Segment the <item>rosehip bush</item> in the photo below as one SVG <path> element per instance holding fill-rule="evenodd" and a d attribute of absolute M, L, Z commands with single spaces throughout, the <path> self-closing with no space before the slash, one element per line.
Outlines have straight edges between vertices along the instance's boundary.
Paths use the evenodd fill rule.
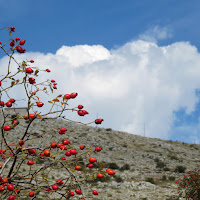
<path fill-rule="evenodd" d="M 177 181 L 176 180 L 176 184 L 178 184 L 178 196 L 173 196 L 173 199 L 179 200 L 181 198 L 188 200 L 194 199 L 196 200 L 200 200 L 200 170 L 196 170 L 195 168 L 195 171 L 192 171 L 186 172 L 187 175 Z"/>
<path fill-rule="evenodd" d="M 67 94 L 61 94 L 55 95 L 57 84 L 55 80 L 46 80 L 38 83 L 37 78 L 40 74 L 47 73 L 51 73 L 51 70 L 47 68 L 43 70 L 35 66 L 34 60 L 25 60 L 20 63 L 15 59 L 14 54 L 22 54 L 26 52 L 25 46 L 27 45 L 27 41 L 18 37 L 12 38 L 12 34 L 16 31 L 14 26 L 1 29 L 0 30 L 7 29 L 11 38 L 6 42 L 0 41 L 0 48 L 9 58 L 7 70 L 7 74 L 0 74 L 0 106 L 3 120 L 1 128 L 0 155 L 0 197 L 7 200 L 16 199 L 80 199 L 93 198 L 100 193 L 89 186 L 86 192 L 83 190 L 87 182 L 107 176 L 116 174 L 111 168 L 103 170 L 103 164 L 95 157 L 103 148 L 99 146 L 89 146 L 82 144 L 76 148 L 72 143 L 67 136 L 67 127 L 60 127 L 45 131 L 36 138 L 29 128 L 34 129 L 33 122 L 39 120 L 63 118 L 63 120 L 72 121 L 66 118 L 63 113 L 68 110 L 75 111 L 81 117 L 90 113 L 86 110 L 82 110 L 84 106 L 80 105 L 74 108 L 67 108 L 68 102 L 78 97 L 78 93 L 74 92 Z M 10 90 L 21 85 L 23 90 L 20 94 L 26 93 L 25 105 L 23 106 L 27 108 L 27 114 L 21 116 L 16 114 L 13 119 L 6 115 L 4 107 L 12 108 L 13 106 L 17 105 L 18 99 L 14 99 Z M 13 139 L 10 144 L 8 138 L 12 132 L 16 131 L 22 121 L 26 121 L 24 132 L 20 130 L 19 139 Z M 43 92 L 45 94 L 53 93 L 54 98 L 43 102 L 38 95 Z M 41 136 L 43 138 L 50 132 L 45 145 L 41 146 L 39 141 Z M 57 171 L 63 178 L 52 178 L 51 173 Z M 100 124 L 104 121 L 100 118 L 86 124 L 77 122 L 86 125 L 91 123 Z M 42 114 L 41 109 L 46 108 L 47 111 L 50 105 L 50 110 Z M 16 66 L 15 70 L 11 72 L 11 63 Z M 99 165 L 98 169 L 93 168 L 94 163 Z M 55 106 L 59 106 L 59 110 L 55 110 Z M 52 114 L 59 114 L 55 117 L 52 117 Z"/>

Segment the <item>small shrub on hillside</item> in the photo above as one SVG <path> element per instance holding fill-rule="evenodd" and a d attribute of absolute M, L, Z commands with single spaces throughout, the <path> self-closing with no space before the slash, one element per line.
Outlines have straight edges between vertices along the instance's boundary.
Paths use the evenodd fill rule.
<path fill-rule="evenodd" d="M 168 157 L 172 160 L 179 160 L 176 156 L 173 155 Z"/>
<path fill-rule="evenodd" d="M 116 176 L 116 174 L 114 177 L 116 182 L 119 182 L 117 183 L 122 182 L 123 182 L 123 180 L 120 176 Z"/>
<path fill-rule="evenodd" d="M 119 169 L 120 167 L 115 163 L 106 163 L 104 166 L 108 168 L 115 169 Z"/>
<path fill-rule="evenodd" d="M 160 161 L 158 162 L 157 163 L 156 168 L 164 168 L 166 165 L 164 162 Z"/>
<path fill-rule="evenodd" d="M 155 162 L 159 162 L 160 161 L 159 158 L 155 158 L 154 160 Z"/>
<path fill-rule="evenodd" d="M 171 181 L 174 181 L 175 179 L 175 177 L 174 176 L 170 176 L 168 179 Z"/>
<path fill-rule="evenodd" d="M 146 182 L 151 182 L 149 183 L 155 184 L 155 182 L 153 178 L 149 177 L 146 179 Z"/>
<path fill-rule="evenodd" d="M 176 166 L 175 170 L 174 171 L 174 172 L 183 173 L 185 172 L 186 168 L 187 167 L 181 166 Z"/>
<path fill-rule="evenodd" d="M 170 171 L 171 169 L 167 167 L 166 167 L 162 170 L 165 171 Z"/>
<path fill-rule="evenodd" d="M 112 128 L 106 128 L 106 131 L 112 131 Z"/>
<path fill-rule="evenodd" d="M 128 164 L 124 164 L 120 169 L 120 171 L 129 170 L 130 170 L 130 165 Z"/>
<path fill-rule="evenodd" d="M 166 181 L 164 180 L 168 180 L 167 179 L 166 175 L 163 175 L 161 180 Z"/>

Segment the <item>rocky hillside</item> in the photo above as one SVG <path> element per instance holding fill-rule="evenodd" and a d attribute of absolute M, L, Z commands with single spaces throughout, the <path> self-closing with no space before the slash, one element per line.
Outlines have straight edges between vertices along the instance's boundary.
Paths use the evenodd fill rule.
<path fill-rule="evenodd" d="M 92 188 L 98 190 L 99 196 L 92 199 L 127 200 L 168 200 L 172 199 L 173 194 L 177 194 L 177 184 L 175 184 L 175 180 L 184 176 L 186 171 L 192 170 L 200 168 L 200 162 L 199 155 L 200 145 L 189 144 L 185 143 L 168 141 L 152 138 L 144 137 L 110 129 L 100 128 L 102 126 L 94 127 L 88 126 L 70 122 L 61 119 L 53 120 L 48 119 L 44 120 L 36 119 L 32 124 L 30 128 L 32 133 L 37 137 L 47 130 L 59 129 L 61 127 L 65 127 L 69 131 L 63 136 L 72 141 L 72 145 L 78 148 L 78 145 L 85 144 L 88 149 L 90 145 L 100 146 L 104 149 L 96 155 L 97 160 L 105 162 L 105 167 L 109 167 L 115 170 L 116 175 L 94 183 Z M 18 142 L 27 124 L 25 120 L 20 120 L 18 127 L 10 131 L 8 138 L 9 142 Z M 53 141 L 47 136 L 40 139 L 40 143 L 33 142 L 25 145 L 31 147 L 51 143 Z M 62 136 L 51 131 L 49 134 L 54 134 L 54 139 L 59 140 Z M 51 177 L 56 179 L 61 177 L 62 173 L 58 173 Z"/>

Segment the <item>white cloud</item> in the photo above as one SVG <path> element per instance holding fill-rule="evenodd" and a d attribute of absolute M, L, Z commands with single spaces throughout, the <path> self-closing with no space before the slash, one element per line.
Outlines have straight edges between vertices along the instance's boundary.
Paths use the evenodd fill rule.
<path fill-rule="evenodd" d="M 139 35 L 139 39 L 151 42 L 157 42 L 158 40 L 162 40 L 167 39 L 172 37 L 172 30 L 168 27 L 162 27 L 162 28 L 158 26 L 154 26 L 150 28 L 142 34 Z"/>
<path fill-rule="evenodd" d="M 96 120 L 96 114 L 105 120 L 100 127 L 111 128 L 117 130 L 126 131 L 131 133 L 143 135 L 143 124 L 145 120 L 146 136 L 167 139 L 175 117 L 173 112 L 185 107 L 187 114 L 191 113 L 194 109 L 198 99 L 195 95 L 195 89 L 200 87 L 200 55 L 197 50 L 197 48 L 186 42 L 180 42 L 161 47 L 153 42 L 138 40 L 126 44 L 117 49 L 108 50 L 100 45 L 93 46 L 83 45 L 71 47 L 64 46 L 59 49 L 56 54 L 28 53 L 16 56 L 17 59 L 21 60 L 25 58 L 35 60 L 34 66 L 40 66 L 44 69 L 47 67 L 51 69 L 52 73 L 43 73 L 41 79 L 47 78 L 56 80 L 58 84 L 58 89 L 57 94 L 64 93 L 78 92 L 77 98 L 69 101 L 70 108 L 82 103 L 90 114 L 82 117 L 73 112 L 66 112 L 66 116 L 77 121 L 88 122 Z M 22 94 L 18 90 L 14 90 L 11 95 L 21 98 Z M 6 58 L 1 58 L 0 65 L 2 71 L 6 64 Z M 41 100 L 45 102 L 47 100 L 42 95 Z M 37 83 L 41 78 L 36 78 Z M 19 101 L 18 105 L 22 105 Z"/>

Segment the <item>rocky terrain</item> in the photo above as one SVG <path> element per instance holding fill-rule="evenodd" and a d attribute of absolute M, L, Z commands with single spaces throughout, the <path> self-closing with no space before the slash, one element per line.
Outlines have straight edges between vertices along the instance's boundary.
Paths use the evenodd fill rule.
<path fill-rule="evenodd" d="M 91 199 L 114 200 L 171 200 L 173 195 L 177 194 L 177 184 L 175 184 L 175 180 L 183 177 L 186 171 L 197 169 L 200 169 L 200 162 L 199 155 L 200 145 L 169 141 L 153 138 L 149 138 L 110 129 L 100 128 L 102 126 L 94 127 L 75 123 L 60 119 L 55 120 L 45 119 L 46 120 L 36 119 L 32 124 L 30 128 L 32 133 L 36 136 L 40 135 L 47 130 L 59 129 L 61 126 L 67 128 L 66 139 L 72 140 L 72 145 L 78 148 L 81 144 L 85 144 L 87 149 L 91 145 L 100 146 L 104 149 L 94 157 L 96 157 L 98 161 L 103 161 L 106 167 L 109 167 L 115 170 L 116 175 L 100 181 L 96 181 L 92 184 L 92 188 L 98 190 L 99 194 Z M 18 142 L 27 124 L 26 120 L 20 120 L 18 127 L 10 131 L 7 137 L 9 142 Z M 48 135 L 45 137 L 40 139 L 40 143 L 32 141 L 25 145 L 29 147 L 41 146 L 53 142 Z M 56 174 L 52 174 L 52 178 L 56 179 L 61 177 L 62 172 Z M 55 134 L 54 140 L 64 136 L 51 132 L 48 134 Z"/>

